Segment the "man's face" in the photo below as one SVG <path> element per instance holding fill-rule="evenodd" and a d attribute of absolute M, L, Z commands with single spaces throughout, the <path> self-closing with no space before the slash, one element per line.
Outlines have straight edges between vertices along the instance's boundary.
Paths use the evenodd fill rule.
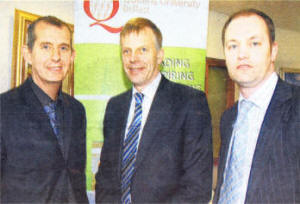
<path fill-rule="evenodd" d="M 26 47 L 25 56 L 26 61 L 32 65 L 32 75 L 34 82 L 42 88 L 48 85 L 53 84 L 60 84 L 65 77 L 67 73 L 70 66 L 74 59 L 74 54 L 72 51 L 70 43 L 70 34 L 69 29 L 63 26 L 62 28 L 43 22 L 39 22 L 36 26 L 34 30 L 36 37 L 32 50 Z"/>
<path fill-rule="evenodd" d="M 162 49 L 158 50 L 156 44 L 156 40 L 154 35 L 151 29 L 146 28 L 138 33 L 134 32 L 128 34 L 122 37 L 121 41 L 121 45 L 122 59 L 124 69 L 127 76 L 137 90 L 142 91 L 149 83 L 155 79 L 159 72 L 159 66 L 163 59 L 164 53 Z"/>
<path fill-rule="evenodd" d="M 230 77 L 242 88 L 258 88 L 274 71 L 274 63 L 277 53 L 277 44 L 270 45 L 269 37 L 267 27 L 263 19 L 256 15 L 252 15 L 248 16 L 241 16 L 236 18 L 229 24 L 225 33 L 225 42 L 224 46 L 226 62 Z"/>

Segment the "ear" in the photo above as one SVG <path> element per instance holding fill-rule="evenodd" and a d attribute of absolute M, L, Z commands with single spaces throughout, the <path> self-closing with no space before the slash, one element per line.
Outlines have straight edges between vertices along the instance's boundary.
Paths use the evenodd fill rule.
<path fill-rule="evenodd" d="M 161 64 L 164 58 L 164 51 L 162 48 L 158 50 L 157 57 L 157 64 Z"/>
<path fill-rule="evenodd" d="M 271 61 L 274 62 L 275 62 L 275 60 L 277 56 L 278 50 L 278 46 L 277 42 L 273 42 L 272 44 L 271 51 Z"/>
<path fill-rule="evenodd" d="M 32 53 L 30 49 L 29 49 L 27 45 L 23 45 L 25 46 L 22 46 L 22 53 L 23 57 L 26 62 L 27 63 L 32 64 Z"/>

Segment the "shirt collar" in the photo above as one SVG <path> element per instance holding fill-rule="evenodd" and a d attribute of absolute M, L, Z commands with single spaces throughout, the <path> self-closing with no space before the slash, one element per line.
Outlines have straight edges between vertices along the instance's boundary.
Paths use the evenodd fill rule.
<path fill-rule="evenodd" d="M 278 77 L 276 73 L 274 71 L 269 78 L 265 81 L 259 89 L 250 96 L 247 100 L 251 101 L 252 102 L 261 109 L 264 110 L 266 110 L 270 102 L 276 86 L 278 79 Z M 239 99 L 239 103 L 244 99 L 245 99 L 240 92 Z"/>
<path fill-rule="evenodd" d="M 144 99 L 146 96 L 146 98 L 153 99 L 160 82 L 162 77 L 160 72 L 156 77 L 151 83 L 146 86 L 142 92 L 142 94 L 144 95 Z M 139 91 L 133 86 L 132 93 L 133 95 L 137 92 Z"/>
<path fill-rule="evenodd" d="M 32 78 L 28 79 L 31 81 L 31 86 L 35 95 L 36 95 L 39 100 L 43 106 L 48 105 L 53 102 L 58 103 L 60 101 L 62 101 L 63 97 L 61 89 L 59 91 L 58 96 L 56 100 L 57 101 L 53 101 L 39 86 L 34 82 Z"/>

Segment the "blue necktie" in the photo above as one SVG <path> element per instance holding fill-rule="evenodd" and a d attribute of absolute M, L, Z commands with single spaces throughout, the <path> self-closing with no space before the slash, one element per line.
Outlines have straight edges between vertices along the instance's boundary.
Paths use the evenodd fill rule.
<path fill-rule="evenodd" d="M 139 134 L 141 128 L 142 114 L 142 108 L 143 94 L 137 92 L 134 96 L 135 98 L 135 105 L 134 116 L 132 121 L 130 125 L 125 139 L 123 144 L 122 165 L 122 169 L 121 173 L 122 179 L 121 185 L 122 191 L 122 203 L 127 204 L 132 203 L 131 200 L 131 180 L 135 170 L 135 165 L 138 142 Z"/>
<path fill-rule="evenodd" d="M 52 103 L 48 103 L 50 104 L 44 106 L 44 109 L 48 116 L 50 120 L 50 123 L 55 134 L 58 139 L 59 135 L 59 124 L 56 114 L 56 105 L 53 101 Z"/>
<path fill-rule="evenodd" d="M 245 190 L 243 187 L 242 183 L 248 181 L 244 174 L 244 169 L 249 161 L 248 162 L 246 152 L 247 142 L 248 132 L 249 132 L 247 123 L 248 117 L 247 119 L 247 114 L 254 105 L 251 101 L 242 100 L 240 103 L 240 107 L 238 117 L 234 129 L 234 133 L 232 141 L 231 149 L 229 152 L 229 157 L 226 169 L 225 170 L 225 175 L 223 183 L 221 188 L 220 197 L 218 202 L 219 204 L 236 203 L 243 203 L 245 196 Z"/>

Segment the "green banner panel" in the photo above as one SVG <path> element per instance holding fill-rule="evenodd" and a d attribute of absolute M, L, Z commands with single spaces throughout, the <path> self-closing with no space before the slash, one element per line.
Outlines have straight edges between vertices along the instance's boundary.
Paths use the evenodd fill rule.
<path fill-rule="evenodd" d="M 125 75 L 122 69 L 122 65 L 120 55 L 120 50 L 119 45 L 109 44 L 90 44 L 76 44 L 75 47 L 77 54 L 75 61 L 75 81 L 74 85 L 75 95 L 115 95 L 124 91 L 130 88 L 130 84 Z"/>
<path fill-rule="evenodd" d="M 81 100 L 86 110 L 87 122 L 87 165 L 86 169 L 87 183 L 88 190 L 90 190 L 94 189 L 94 177 L 96 172 L 98 168 L 98 161 L 100 156 L 100 151 L 98 150 L 102 147 L 103 139 L 102 133 L 103 125 L 103 118 L 107 102 L 108 101 L 102 100 L 104 101 L 98 100 Z"/>
<path fill-rule="evenodd" d="M 205 70 L 206 54 L 206 50 L 197 48 L 193 48 L 171 47 L 164 48 L 165 52 L 165 57 L 162 66 L 163 67 L 162 72 L 167 78 L 173 81 L 191 86 L 197 89 L 204 90 L 205 82 Z"/>

